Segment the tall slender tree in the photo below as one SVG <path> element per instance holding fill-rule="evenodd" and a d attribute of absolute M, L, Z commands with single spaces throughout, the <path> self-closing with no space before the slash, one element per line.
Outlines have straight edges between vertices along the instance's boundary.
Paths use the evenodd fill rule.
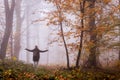
<path fill-rule="evenodd" d="M 6 55 L 6 53 L 8 42 L 9 41 L 10 35 L 12 31 L 13 23 L 13 17 L 15 5 L 15 0 L 13 0 L 11 1 L 11 5 L 10 6 L 9 0 L 4 0 L 5 12 L 5 14 L 6 26 L 4 34 L 1 45 L 0 51 L 1 59 L 4 59 Z"/>
<path fill-rule="evenodd" d="M 65 49 L 66 57 L 67 66 L 68 70 L 70 67 L 69 56 L 68 47 L 65 39 L 64 28 L 63 29 L 64 25 L 63 27 L 64 17 L 64 11 L 62 5 L 62 1 L 60 0 L 46 0 L 48 1 L 52 3 L 53 3 L 54 7 L 55 5 L 56 10 L 51 12 L 51 16 L 50 14 L 51 17 L 49 17 L 49 21 L 50 19 L 49 23 L 51 24 L 58 25 L 60 27 L 60 31 L 58 32 L 60 35 L 62 39 L 63 44 Z M 64 0 L 63 1 L 64 3 Z"/>
<path fill-rule="evenodd" d="M 76 62 L 76 67 L 79 67 L 79 64 L 82 51 L 83 43 L 83 38 L 84 32 L 85 31 L 81 30 L 80 37 L 80 42 L 79 49 Z M 80 1 L 80 12 L 82 16 L 81 17 L 81 27 L 83 30 L 84 26 L 84 18 L 85 6 L 85 2 L 87 1 Z"/>
<path fill-rule="evenodd" d="M 64 45 L 66 53 L 67 65 L 68 70 L 70 67 L 69 58 L 69 54 L 67 46 L 64 35 L 63 25 L 62 21 L 63 22 L 62 12 L 61 8 L 62 9 L 59 4 L 57 5 L 56 3 L 56 5 L 58 12 L 59 24 L 60 26 L 61 36 L 63 40 Z M 61 5 L 61 0 L 60 3 Z"/>
<path fill-rule="evenodd" d="M 21 4 L 22 0 L 17 0 L 16 3 L 15 9 L 16 15 L 16 27 L 14 39 L 14 55 L 18 60 L 21 46 L 20 41 L 21 43 L 21 31 L 22 23 L 24 18 L 24 14 L 22 17 L 21 14 Z"/>
<path fill-rule="evenodd" d="M 29 23 L 30 25 L 29 14 L 30 10 L 30 6 L 27 0 L 26 2 L 27 6 L 26 7 L 26 24 L 27 30 L 26 34 L 27 34 L 26 38 L 28 38 L 26 40 L 27 44 L 27 48 L 29 48 L 30 44 L 29 38 L 30 40 L 29 36 L 30 38 L 30 34 L 29 25 L 30 27 Z M 29 63 L 30 56 L 28 51 L 26 56 L 27 58 L 27 63 Z"/>

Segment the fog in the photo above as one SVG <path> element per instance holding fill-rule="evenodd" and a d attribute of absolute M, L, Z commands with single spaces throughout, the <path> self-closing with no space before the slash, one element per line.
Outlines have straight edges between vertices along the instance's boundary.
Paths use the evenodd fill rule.
<path fill-rule="evenodd" d="M 33 49 L 35 45 L 39 45 L 38 46 L 41 50 L 48 49 L 48 52 L 44 53 L 41 53 L 40 55 L 40 59 L 39 64 L 44 65 L 61 65 L 65 66 L 66 64 L 66 58 L 64 46 L 59 46 L 59 43 L 57 42 L 53 42 L 51 45 L 50 43 L 54 38 L 59 37 L 61 36 L 51 35 L 51 33 L 55 30 L 60 30 L 57 28 L 57 24 L 56 26 L 54 25 L 50 25 L 48 26 L 46 21 L 42 21 L 34 22 L 36 20 L 42 19 L 47 16 L 45 15 L 47 14 L 41 13 L 44 12 L 49 12 L 55 9 L 55 7 L 51 4 L 49 4 L 43 0 L 39 1 L 41 0 L 35 0 L 37 1 L 31 0 L 26 0 L 25 3 L 23 2 L 25 5 L 24 4 L 23 9 L 26 9 L 27 4 L 30 8 L 29 9 L 29 25 L 30 23 L 28 30 L 29 28 L 29 37 L 30 35 L 29 42 L 30 46 L 27 47 L 25 44 L 26 44 L 26 36 L 24 36 L 28 34 L 25 34 L 27 30 L 25 30 L 25 32 L 23 28 L 24 33 L 22 36 L 22 43 L 21 47 L 22 46 L 20 54 L 20 60 L 22 60 L 26 62 L 27 62 L 26 51 L 24 50 L 26 47 L 30 49 Z M 108 51 L 103 51 L 100 58 L 101 62 L 105 63 L 104 64 L 108 65 L 108 62 L 103 61 L 106 59 L 107 59 L 111 61 L 117 60 L 116 59 L 118 55 L 118 51 L 114 50 L 106 50 Z M 71 65 L 75 65 L 76 52 L 75 51 L 70 54 L 69 53 Z M 32 53 L 29 52 L 28 54 L 30 55 L 29 58 L 29 62 L 27 63 L 31 63 L 33 62 L 32 59 Z M 69 42 L 74 42 L 74 39 L 73 39 Z M 107 57 L 114 57 L 113 59 L 109 58 Z M 71 18 L 71 14 L 70 17 L 68 14 L 68 18 Z M 27 25 L 24 22 L 23 26 Z M 112 54 L 115 52 L 117 54 Z M 105 57 L 105 53 L 107 53 L 106 55 Z M 73 18 L 74 20 L 74 15 Z M 22 27 L 25 28 L 27 27 Z"/>
<path fill-rule="evenodd" d="M 24 6 L 23 4 L 23 13 L 28 13 L 26 11 L 27 6 L 31 7 L 29 9 L 29 24 L 28 29 L 26 25 L 26 20 L 24 20 L 22 32 L 23 32 L 22 35 L 21 42 L 22 40 L 21 44 L 21 48 L 20 55 L 19 59 L 28 63 L 33 63 L 32 59 L 32 55 L 34 55 L 30 52 L 28 53 L 25 50 L 25 48 L 31 49 L 35 49 L 34 48 L 36 44 L 38 46 L 40 50 L 44 50 L 46 49 L 49 51 L 45 53 L 41 53 L 40 55 L 40 59 L 39 64 L 42 65 L 61 65 L 65 66 L 66 64 L 66 60 L 65 51 L 63 46 L 59 46 L 57 42 L 50 44 L 50 42 L 52 39 L 53 37 L 53 40 L 55 36 L 50 34 L 53 30 L 55 28 L 51 28 L 54 26 L 46 26 L 47 22 L 45 21 L 33 22 L 38 19 L 42 19 L 47 15 L 41 12 L 45 11 L 43 12 L 48 12 L 54 9 L 55 8 L 51 5 L 47 5 L 49 4 L 44 1 L 36 0 L 38 1 L 31 0 L 27 0 L 29 1 L 25 0 L 27 1 L 23 2 Z M 27 28 L 29 31 L 29 46 L 27 47 L 26 45 L 27 41 L 26 43 Z M 27 61 L 27 54 L 29 55 L 28 58 L 29 56 L 29 61 Z"/>
<path fill-rule="evenodd" d="M 47 15 L 46 13 L 52 11 L 56 9 L 52 4 L 48 4 L 46 1 L 42 0 L 22 0 L 21 7 L 21 16 L 25 18 L 22 20 L 21 37 L 21 45 L 19 57 L 19 60 L 23 61 L 26 63 L 33 63 L 32 56 L 33 58 L 33 53 L 25 50 L 26 48 L 30 49 L 34 49 L 35 45 L 37 45 L 40 50 L 48 50 L 48 51 L 44 53 L 40 53 L 40 56 L 39 65 L 56 65 L 65 66 L 66 64 L 66 54 L 65 49 L 63 45 L 63 43 L 60 43 L 56 40 L 58 40 L 62 37 L 56 34 L 58 33 L 55 32 L 59 31 L 59 26 L 57 25 L 47 25 L 48 21 L 46 20 L 42 20 L 44 19 L 48 16 Z M 115 49 L 111 49 L 113 50 L 102 51 L 100 57 L 99 57 L 101 62 L 107 65 L 108 63 L 109 62 L 104 62 L 105 59 L 109 59 L 111 61 L 117 60 L 119 51 Z M 1 20 L 0 18 L 1 25 L 0 26 L 1 33 L 0 34 L 0 38 L 4 37 L 3 36 L 2 32 L 4 32 L 5 24 L 5 20 L 4 22 L 5 17 L 4 10 L 4 5 L 2 0 L 0 0 L 0 8 L 1 6 L 0 13 L 1 13 L 0 16 Z M 70 66 L 75 65 L 75 62 L 78 50 L 69 50 L 70 54 L 69 53 L 70 61 Z M 77 40 L 73 39 L 71 39 L 67 42 L 70 43 L 78 43 Z M 15 34 L 16 24 L 14 23 L 13 26 L 13 35 Z M 74 20 L 75 18 L 73 15 L 69 14 L 68 17 Z M 16 15 L 14 11 L 14 18 L 13 22 L 15 22 L 16 22 L 16 18 L 15 17 Z M 69 27 L 64 29 L 65 31 L 69 31 L 70 28 Z M 84 52 L 83 52 L 84 53 L 82 56 L 88 56 L 88 54 Z M 8 59 L 11 54 L 8 54 L 9 52 L 8 50 L 7 56 L 8 57 Z M 111 56 L 115 58 L 109 58 L 107 57 L 112 57 Z M 118 39 L 120 37 L 117 37 L 117 41 Z M 83 60 L 85 60 L 84 57 L 83 58 Z M 1 40 L 0 42 L 1 44 Z M 82 60 L 81 62 L 83 62 Z M 78 39 L 79 41 L 79 38 Z M 116 54 L 113 54 L 114 53 Z"/>

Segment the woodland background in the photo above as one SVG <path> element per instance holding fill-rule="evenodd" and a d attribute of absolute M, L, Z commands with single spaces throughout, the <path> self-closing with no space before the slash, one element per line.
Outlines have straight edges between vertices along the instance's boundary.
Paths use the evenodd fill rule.
<path fill-rule="evenodd" d="M 0 58 L 2 61 L 6 59 L 8 59 L 18 61 L 22 61 L 28 64 L 32 64 L 32 53 L 26 52 L 24 49 L 26 48 L 33 49 L 36 44 L 41 49 L 46 49 L 50 50 L 45 54 L 41 54 L 39 64 L 43 66 L 55 66 L 57 65 L 62 66 L 68 69 L 71 69 L 71 67 L 80 68 L 96 68 L 94 69 L 103 68 L 101 69 L 106 68 L 106 69 L 110 68 L 118 68 L 120 65 L 120 0 L 34 0 L 0 0 Z"/>

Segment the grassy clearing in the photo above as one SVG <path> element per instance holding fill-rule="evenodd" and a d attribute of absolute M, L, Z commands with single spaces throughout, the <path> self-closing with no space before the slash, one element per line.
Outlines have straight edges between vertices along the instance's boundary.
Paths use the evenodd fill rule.
<path fill-rule="evenodd" d="M 33 64 L 26 64 L 22 62 L 18 61 L 6 60 L 3 62 L 1 60 L 0 65 L 0 80 L 119 80 L 120 78 L 120 73 L 118 70 L 117 72 L 105 70 L 89 69 L 82 70 L 80 69 L 73 69 L 69 70 L 61 68 L 57 68 L 42 66 L 37 67 L 39 68 L 35 68 L 31 65 Z"/>

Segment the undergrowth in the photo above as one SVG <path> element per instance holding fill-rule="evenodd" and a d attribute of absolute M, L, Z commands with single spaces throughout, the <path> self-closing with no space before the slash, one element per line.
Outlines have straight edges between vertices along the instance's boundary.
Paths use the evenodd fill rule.
<path fill-rule="evenodd" d="M 26 64 L 23 62 L 19 61 L 7 60 L 3 60 L 5 61 L 0 61 L 0 80 L 118 80 L 120 79 L 120 75 L 119 71 L 112 71 L 100 69 L 84 69 L 86 70 L 76 69 L 74 68 L 70 70 L 66 69 L 60 69 L 62 68 L 56 69 L 55 69 L 48 67 L 43 67 L 39 66 L 36 68 L 34 68 L 32 64 Z"/>

